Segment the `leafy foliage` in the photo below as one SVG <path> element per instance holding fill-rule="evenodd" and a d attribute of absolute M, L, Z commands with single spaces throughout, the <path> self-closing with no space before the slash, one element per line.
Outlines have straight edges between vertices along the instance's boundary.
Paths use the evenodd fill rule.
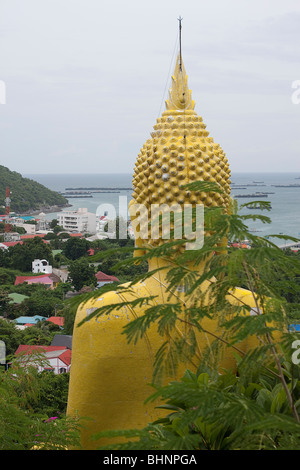
<path fill-rule="evenodd" d="M 19 270 L 24 272 L 28 272 L 32 271 L 32 261 L 35 259 L 47 259 L 51 265 L 53 261 L 52 251 L 49 245 L 43 242 L 43 240 L 39 237 L 33 237 L 35 238 L 24 241 L 23 244 L 17 244 L 11 247 L 3 253 L 0 257 L 0 262 L 2 267 L 6 268 L 10 268 L 15 270 Z"/>
<path fill-rule="evenodd" d="M 68 378 L 67 373 L 57 377 L 53 374 L 39 374 L 33 366 L 28 365 L 24 367 L 19 365 L 15 360 L 8 371 L 0 370 L 0 450 L 66 450 L 70 448 L 80 448 L 79 437 L 79 431 L 81 424 L 77 418 L 70 418 L 65 415 Z M 38 362 L 39 357 L 31 358 L 27 360 Z"/>
<path fill-rule="evenodd" d="M 238 376 L 229 371 L 219 374 L 215 370 L 202 368 L 198 370 L 197 374 L 187 370 L 180 382 L 171 383 L 164 387 L 158 389 L 151 399 L 161 398 L 165 403 L 159 407 L 169 412 L 166 417 L 149 425 L 142 430 L 117 431 L 101 433 L 94 436 L 95 441 L 104 435 L 113 437 L 120 436 L 128 438 L 128 443 L 110 446 L 105 448 L 133 450 L 141 449 L 156 450 L 272 450 L 280 449 L 287 450 L 298 448 L 300 436 L 300 426 L 289 414 L 287 401 L 281 384 L 273 377 L 261 371 L 257 376 L 257 380 L 253 382 L 242 383 Z M 299 382 L 293 391 L 299 400 Z"/>
<path fill-rule="evenodd" d="M 79 291 L 83 286 L 94 286 L 98 283 L 95 277 L 95 269 L 93 265 L 89 265 L 89 261 L 83 258 L 81 259 L 77 259 L 71 262 L 69 266 L 69 279 L 75 289 L 75 290 Z"/>
<path fill-rule="evenodd" d="M 65 244 L 64 245 L 63 251 L 66 257 L 71 260 L 75 260 L 86 255 L 87 252 L 90 247 L 90 243 L 85 239 L 75 238 L 69 238 Z"/>
<path fill-rule="evenodd" d="M 299 276 L 300 272 L 300 257 L 288 255 L 269 240 L 252 234 L 246 225 L 249 219 L 259 219 L 265 224 L 271 220 L 262 214 L 240 215 L 235 203 L 230 213 L 219 207 L 205 208 L 204 233 L 204 246 L 197 250 L 186 250 L 174 257 L 174 247 L 181 245 L 183 240 L 172 240 L 154 248 L 146 247 L 145 254 L 131 260 L 126 259 L 118 264 L 131 265 L 136 262 L 162 257 L 169 262 L 167 281 L 168 301 L 154 307 L 148 299 L 143 299 L 148 305 L 140 316 L 126 325 L 123 332 L 129 341 L 137 342 L 146 335 L 149 328 L 156 328 L 163 340 L 162 345 L 156 352 L 153 377 L 153 385 L 157 390 L 151 399 L 159 399 L 166 403 L 161 406 L 171 412 L 167 417 L 140 430 L 112 431 L 98 434 L 95 439 L 103 436 L 126 437 L 128 442 L 110 446 L 119 449 L 231 449 L 292 449 L 300 446 L 300 371 L 298 365 L 292 362 L 293 342 L 297 338 L 297 333 L 290 331 L 292 323 L 300 322 L 299 298 L 300 290 Z M 161 386 L 163 376 L 177 371 L 178 365 L 189 358 L 194 370 L 187 370 L 181 381 Z M 220 368 L 221 360 L 227 348 L 231 348 L 236 359 L 237 373 Z M 207 334 L 212 340 L 206 351 L 199 351 L 197 340 L 197 331 Z M 217 318 L 222 334 L 204 329 L 203 318 Z M 188 189 L 200 191 L 214 191 L 218 189 L 207 183 L 196 182 Z M 174 301 L 172 294 L 178 285 L 184 286 L 185 295 L 182 301 Z M 246 353 L 239 346 L 241 341 L 256 338 L 255 346 Z M 253 303 L 253 308 L 237 294 L 241 287 L 246 289 Z M 233 248 L 232 242 L 240 242 L 246 238 L 252 244 L 250 249 Z M 132 279 L 132 285 L 154 273 L 140 273 Z M 108 306 L 95 310 L 91 316 L 106 315 Z M 263 202 L 255 201 L 254 207 L 269 209 Z M 278 238 L 297 240 L 279 234 Z"/>

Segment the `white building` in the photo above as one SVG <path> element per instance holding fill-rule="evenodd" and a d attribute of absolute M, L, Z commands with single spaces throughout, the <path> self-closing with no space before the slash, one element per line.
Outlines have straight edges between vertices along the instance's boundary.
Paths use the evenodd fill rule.
<path fill-rule="evenodd" d="M 47 260 L 45 260 L 35 259 L 32 263 L 32 272 L 35 273 L 41 273 L 48 274 L 52 273 L 52 267 Z"/>
<path fill-rule="evenodd" d="M 24 220 L 20 219 L 16 219 L 15 226 L 20 228 L 24 228 L 26 233 L 29 234 L 35 234 L 36 232 L 36 225 L 34 224 L 24 223 Z"/>
<path fill-rule="evenodd" d="M 38 216 L 37 226 L 37 230 L 40 231 L 46 231 L 47 227 L 47 225 L 45 213 L 41 212 Z"/>
<path fill-rule="evenodd" d="M 92 233 L 96 233 L 96 214 L 88 212 L 86 208 L 80 208 L 74 211 L 63 211 L 58 214 L 58 225 L 62 226 L 65 230 L 71 232 Z"/>
<path fill-rule="evenodd" d="M 22 366 L 33 366 L 37 368 L 38 372 L 41 372 L 45 370 L 53 371 L 56 374 L 66 373 L 70 371 L 72 351 L 68 348 L 64 346 L 38 346 L 20 345 L 15 353 L 17 357 L 20 353 L 19 359 Z"/>

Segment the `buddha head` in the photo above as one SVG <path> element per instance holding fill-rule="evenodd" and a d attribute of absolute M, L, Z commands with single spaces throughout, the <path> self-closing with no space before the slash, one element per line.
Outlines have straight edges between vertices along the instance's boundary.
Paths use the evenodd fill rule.
<path fill-rule="evenodd" d="M 182 211 L 185 205 L 209 207 L 214 206 L 223 206 L 227 211 L 230 203 L 230 173 L 228 161 L 220 145 L 214 142 L 210 136 L 202 119 L 194 109 L 195 105 L 188 87 L 187 75 L 179 53 L 176 63 L 165 111 L 157 120 L 150 138 L 145 143 L 138 155 L 135 166 L 133 178 L 133 197 L 128 208 L 134 226 L 137 248 L 154 247 L 163 243 L 163 234 L 160 227 L 159 235 L 154 237 L 149 223 L 154 209 L 162 208 L 181 207 Z M 223 193 L 192 191 L 183 186 L 196 181 L 213 182 L 218 184 L 222 188 Z M 185 244 L 177 248 L 180 252 L 185 249 Z"/>

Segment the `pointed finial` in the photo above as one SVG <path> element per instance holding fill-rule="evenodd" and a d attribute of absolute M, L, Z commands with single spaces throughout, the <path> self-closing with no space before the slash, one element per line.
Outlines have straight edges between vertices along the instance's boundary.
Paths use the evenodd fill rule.
<path fill-rule="evenodd" d="M 171 87 L 169 91 L 169 98 L 166 102 L 166 110 L 178 110 L 182 111 L 187 110 L 194 110 L 195 104 L 194 100 L 192 100 L 191 91 L 188 87 L 188 81 L 185 69 L 180 57 L 180 54 L 178 54 L 174 74 L 172 77 L 172 83 Z"/>
<path fill-rule="evenodd" d="M 181 71 L 182 69 L 182 53 L 181 40 L 181 36 L 182 24 L 181 24 L 183 19 L 180 15 L 178 19 L 179 23 L 179 50 L 180 60 L 179 65 Z"/>
<path fill-rule="evenodd" d="M 166 110 L 193 110 L 195 105 L 195 104 L 191 97 L 191 92 L 188 88 L 187 77 L 183 63 L 182 58 L 181 36 L 181 32 L 182 26 L 181 24 L 183 19 L 180 15 L 178 19 L 179 23 L 179 52 L 175 68 L 174 74 L 172 77 L 172 83 L 171 88 L 169 91 L 169 100 L 166 101 Z"/>

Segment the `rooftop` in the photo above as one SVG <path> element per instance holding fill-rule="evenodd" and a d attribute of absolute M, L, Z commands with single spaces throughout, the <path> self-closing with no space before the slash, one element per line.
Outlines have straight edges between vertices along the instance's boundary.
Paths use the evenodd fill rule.
<path fill-rule="evenodd" d="M 95 276 L 99 283 L 100 282 L 119 282 L 119 279 L 116 277 L 112 275 L 108 275 L 100 271 L 98 271 L 95 275 Z"/>
<path fill-rule="evenodd" d="M 34 351 L 44 353 L 47 359 L 58 357 L 69 367 L 71 360 L 72 351 L 64 346 L 49 346 L 39 345 L 41 346 L 33 345 L 19 345 L 19 346 L 15 353 L 16 355 L 21 354 L 29 354 Z"/>
<path fill-rule="evenodd" d="M 57 325 L 62 327 L 64 324 L 64 317 L 56 316 L 52 316 L 48 318 L 47 317 L 47 321 L 51 322 Z"/>
<path fill-rule="evenodd" d="M 40 316 L 41 315 L 36 315 L 34 316 L 21 316 L 15 319 L 14 321 L 18 324 L 35 324 L 39 321 L 46 320 L 46 317 Z"/>

